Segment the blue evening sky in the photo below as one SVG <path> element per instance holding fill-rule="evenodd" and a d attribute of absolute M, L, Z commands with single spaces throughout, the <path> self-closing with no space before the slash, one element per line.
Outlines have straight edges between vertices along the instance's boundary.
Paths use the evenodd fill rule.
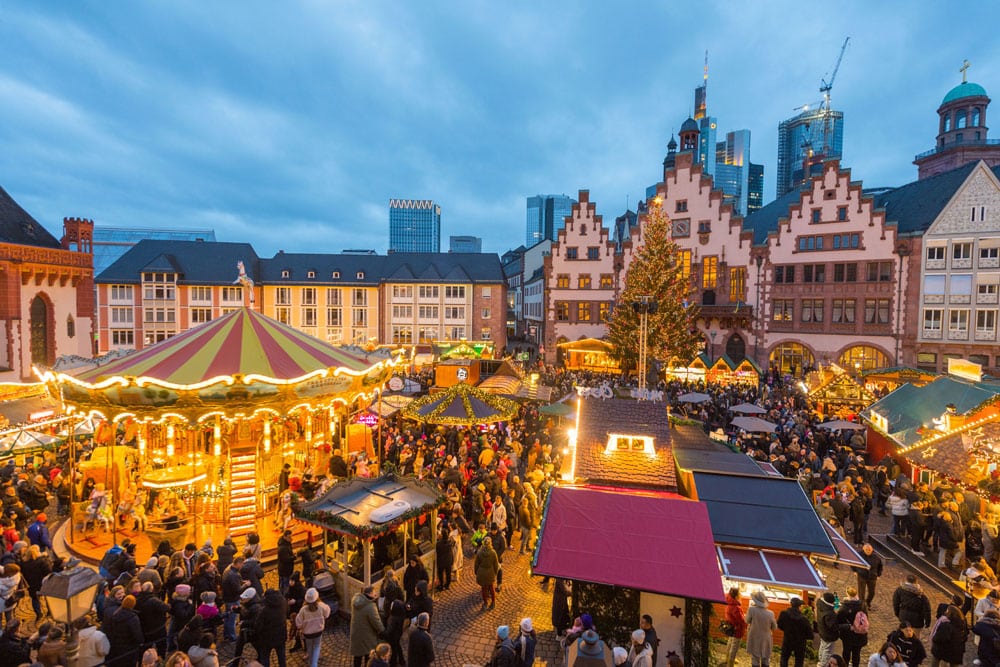
<path fill-rule="evenodd" d="M 388 240 L 388 200 L 393 197 L 433 199 L 442 206 L 442 248 L 451 234 L 482 235 L 485 250 L 501 252 L 524 242 L 526 196 L 589 189 L 598 211 L 610 222 L 659 178 L 667 140 L 692 111 L 693 88 L 700 83 L 704 50 L 710 51 L 709 112 L 719 120 L 719 132 L 748 127 L 752 132 L 751 159 L 766 166 L 765 202 L 773 199 L 778 124 L 798 106 L 819 100 L 819 80 L 831 71 L 844 36 L 852 37 L 833 91 L 833 106 L 845 113 L 845 162 L 866 186 L 899 185 L 916 178 L 913 155 L 934 146 L 937 105 L 958 81 L 963 58 L 973 63 L 968 78 L 1000 96 L 1000 5 L 993 3 L 869 2 L 423 2 L 349 1 L 221 2 L 151 0 L 144 2 L 1 2 L 0 10 L 0 185 L 58 236 L 63 216 L 89 217 L 104 226 L 215 228 L 219 240 L 252 242 L 259 253 L 372 248 L 384 253 Z M 986 117 L 1000 119 L 1000 101 Z"/>

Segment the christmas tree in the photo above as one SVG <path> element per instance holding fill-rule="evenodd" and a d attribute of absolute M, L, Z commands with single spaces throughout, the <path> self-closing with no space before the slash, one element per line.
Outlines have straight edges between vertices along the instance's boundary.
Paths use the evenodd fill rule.
<path fill-rule="evenodd" d="M 689 274 L 691 269 L 683 260 L 680 249 L 671 236 L 671 224 L 660 203 L 653 200 L 641 225 L 643 243 L 634 250 L 634 256 L 626 274 L 624 290 L 614 311 L 610 325 L 609 339 L 615 346 L 614 354 L 624 369 L 636 368 L 638 364 L 640 343 L 641 311 L 647 309 L 647 354 L 650 367 L 653 360 L 687 365 L 699 349 L 702 341 L 694 326 L 697 310 L 692 301 L 693 290 Z M 644 307 L 643 303 L 656 305 Z"/>

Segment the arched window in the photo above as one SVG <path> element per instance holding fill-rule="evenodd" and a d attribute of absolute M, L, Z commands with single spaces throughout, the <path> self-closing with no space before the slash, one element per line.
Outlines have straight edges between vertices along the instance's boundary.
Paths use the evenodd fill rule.
<path fill-rule="evenodd" d="M 42 366 L 49 366 L 55 361 L 50 337 L 50 310 L 49 305 L 42 296 L 35 296 L 30 305 L 30 330 L 31 360 L 33 365 Z M 51 325 L 54 329 L 54 321 Z"/>
<path fill-rule="evenodd" d="M 889 366 L 887 357 L 884 353 L 875 347 L 862 345 L 856 345 L 845 350 L 840 357 L 838 363 L 842 368 L 863 371 L 878 368 L 885 368 Z"/>
<path fill-rule="evenodd" d="M 955 129 L 962 129 L 966 127 L 967 113 L 965 109 L 960 109 L 955 112 Z"/>
<path fill-rule="evenodd" d="M 739 334 L 733 333 L 726 342 L 725 352 L 727 356 L 735 362 L 738 363 L 746 358 L 746 345 L 744 340 Z"/>
<path fill-rule="evenodd" d="M 791 342 L 779 344 L 771 353 L 770 360 L 771 365 L 777 367 L 780 372 L 799 376 L 803 375 L 803 369 L 814 366 L 814 359 L 812 353 L 802 344 Z"/>
<path fill-rule="evenodd" d="M 971 117 L 970 126 L 976 127 L 980 125 L 981 113 L 979 108 L 973 108 L 971 112 Z"/>
<path fill-rule="evenodd" d="M 943 132 L 949 132 L 951 129 L 951 117 L 950 113 L 944 116 L 943 127 Z"/>

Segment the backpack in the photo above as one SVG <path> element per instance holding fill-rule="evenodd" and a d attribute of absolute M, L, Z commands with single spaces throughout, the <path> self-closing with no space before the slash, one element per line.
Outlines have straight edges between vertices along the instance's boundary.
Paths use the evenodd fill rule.
<path fill-rule="evenodd" d="M 851 631 L 857 634 L 867 635 L 870 627 L 868 617 L 864 611 L 859 610 L 856 614 L 851 624 Z"/>
<path fill-rule="evenodd" d="M 116 544 L 106 551 L 99 564 L 99 574 L 107 580 L 114 580 L 120 573 L 121 566 L 120 562 L 124 549 L 120 546 Z"/>

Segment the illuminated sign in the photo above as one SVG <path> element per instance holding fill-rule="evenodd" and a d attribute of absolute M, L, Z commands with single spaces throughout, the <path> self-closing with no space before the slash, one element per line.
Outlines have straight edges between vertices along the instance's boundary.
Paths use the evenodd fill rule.
<path fill-rule="evenodd" d="M 352 422 L 359 424 L 363 424 L 370 427 L 378 424 L 379 416 L 370 412 L 363 412 L 356 414 Z"/>
<path fill-rule="evenodd" d="M 982 381 L 982 365 L 965 359 L 949 358 L 947 371 L 949 375 L 953 375 L 957 377 L 977 382 Z"/>

